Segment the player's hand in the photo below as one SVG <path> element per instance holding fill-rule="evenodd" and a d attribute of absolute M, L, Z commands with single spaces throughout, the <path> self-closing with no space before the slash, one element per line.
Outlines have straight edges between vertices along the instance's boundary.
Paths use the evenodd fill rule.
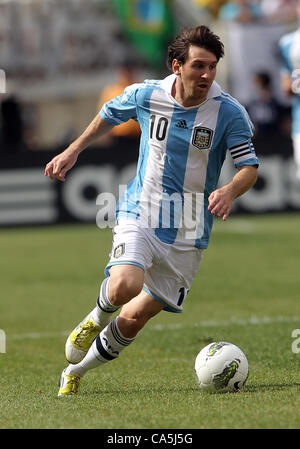
<path fill-rule="evenodd" d="M 232 205 L 232 195 L 229 188 L 223 187 L 212 192 L 208 199 L 209 204 L 208 209 L 211 213 L 217 217 L 222 217 L 223 221 L 226 221 L 229 215 Z"/>
<path fill-rule="evenodd" d="M 65 176 L 68 171 L 73 167 L 77 160 L 78 154 L 75 152 L 67 149 L 62 153 L 55 157 L 46 165 L 45 172 L 45 176 L 48 176 L 52 180 L 57 179 L 61 181 L 65 181 Z"/>

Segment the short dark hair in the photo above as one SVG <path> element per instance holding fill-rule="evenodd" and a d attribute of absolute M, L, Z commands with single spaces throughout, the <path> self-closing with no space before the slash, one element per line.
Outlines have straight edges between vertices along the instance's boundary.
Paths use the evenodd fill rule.
<path fill-rule="evenodd" d="M 169 45 L 168 49 L 167 66 L 171 71 L 172 67 L 172 60 L 177 59 L 180 64 L 184 64 L 187 59 L 190 45 L 194 45 L 203 48 L 213 53 L 216 57 L 218 62 L 224 55 L 224 46 L 219 37 L 212 32 L 207 26 L 202 25 L 190 29 L 184 28 L 181 31 L 176 37 L 173 42 Z"/>

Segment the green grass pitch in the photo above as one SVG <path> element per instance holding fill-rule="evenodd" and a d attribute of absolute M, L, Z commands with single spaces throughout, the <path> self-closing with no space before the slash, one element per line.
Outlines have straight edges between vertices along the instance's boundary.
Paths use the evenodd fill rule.
<path fill-rule="evenodd" d="M 94 225 L 82 225 L 0 230 L 0 263 L 1 282 L 0 327 L 6 333 L 6 352 L 0 354 L 1 378 L 0 429 L 135 429 L 267 429 L 300 428 L 300 351 L 300 345 L 292 335 L 293 330 L 300 328 L 300 283 L 299 279 L 300 237 L 300 214 L 295 214 L 260 216 L 233 216 L 225 223 L 216 220 L 209 249 L 205 253 L 199 272 L 185 301 L 183 315 L 163 312 L 149 322 L 137 339 L 118 359 L 88 373 L 82 381 L 80 395 L 66 398 L 57 398 L 57 384 L 60 373 L 67 364 L 64 357 L 64 345 L 67 334 L 94 306 L 111 246 L 111 229 L 100 230 Z M 196 355 L 207 343 L 216 340 L 224 340 L 236 344 L 246 353 L 250 368 L 249 378 L 243 392 L 234 394 L 209 394 L 199 390 L 195 380 L 193 368 Z"/>

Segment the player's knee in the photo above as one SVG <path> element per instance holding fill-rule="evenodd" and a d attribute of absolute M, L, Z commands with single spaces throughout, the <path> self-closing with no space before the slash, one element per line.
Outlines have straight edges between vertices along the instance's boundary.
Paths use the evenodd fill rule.
<path fill-rule="evenodd" d="M 109 286 L 109 298 L 111 303 L 115 305 L 121 305 L 125 304 L 140 293 L 143 285 L 139 282 L 134 279 L 123 276 L 119 276 L 115 278 L 111 278 Z"/>

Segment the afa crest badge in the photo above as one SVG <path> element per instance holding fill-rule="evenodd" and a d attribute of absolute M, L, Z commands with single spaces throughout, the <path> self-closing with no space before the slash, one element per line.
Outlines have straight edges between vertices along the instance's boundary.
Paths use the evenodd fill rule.
<path fill-rule="evenodd" d="M 210 129 L 205 127 L 200 127 L 200 126 L 194 128 L 193 136 L 192 141 L 193 146 L 194 146 L 200 150 L 209 149 L 211 145 L 213 136 L 213 130 Z"/>
<path fill-rule="evenodd" d="M 122 256 L 124 254 L 125 250 L 125 243 L 121 243 L 123 244 L 119 244 L 114 250 L 114 253 L 113 254 L 114 258 L 118 258 Z"/>

